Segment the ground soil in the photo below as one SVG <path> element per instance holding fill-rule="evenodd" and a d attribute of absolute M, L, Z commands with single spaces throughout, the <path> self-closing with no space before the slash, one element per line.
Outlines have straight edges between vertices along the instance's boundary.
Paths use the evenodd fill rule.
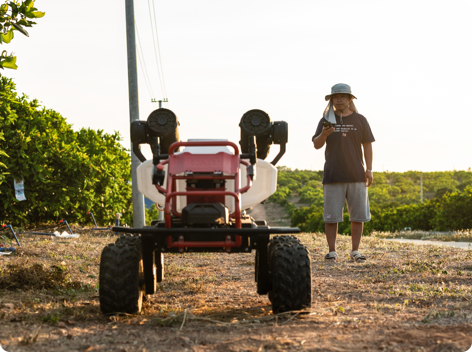
<path fill-rule="evenodd" d="M 323 234 L 302 234 L 300 238 L 310 251 L 312 265 L 313 307 L 303 312 L 273 315 L 267 296 L 257 296 L 254 279 L 254 254 L 175 254 L 165 256 L 166 278 L 159 286 L 159 292 L 148 299 L 141 314 L 121 317 L 104 317 L 100 312 L 98 293 L 99 260 L 102 248 L 117 238 L 109 232 L 94 233 L 85 229 L 75 231 L 81 235 L 79 239 L 51 239 L 47 237 L 20 235 L 22 246 L 16 255 L 0 256 L 0 345 L 8 351 L 300 351 L 466 351 L 472 344 L 472 251 L 461 249 L 396 243 L 373 237 L 363 238 L 362 250 L 369 260 L 362 265 L 349 260 L 350 237 L 342 236 L 338 239 L 339 262 L 327 263 L 322 259 L 327 249 Z M 34 275 L 28 273 L 36 263 Z"/>

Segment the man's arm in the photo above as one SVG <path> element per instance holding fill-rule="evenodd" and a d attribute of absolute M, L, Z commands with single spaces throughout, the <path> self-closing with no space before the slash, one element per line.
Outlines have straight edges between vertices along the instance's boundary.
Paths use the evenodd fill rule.
<path fill-rule="evenodd" d="M 365 171 L 365 180 L 367 187 L 370 187 L 371 184 L 372 186 L 373 180 L 372 166 L 373 162 L 373 154 L 372 143 L 363 143 L 364 155 L 366 166 L 366 170 L 371 170 L 369 171 Z"/>
<path fill-rule="evenodd" d="M 333 127 L 323 127 L 322 133 L 313 139 L 313 141 L 315 149 L 319 149 L 323 147 L 326 141 L 327 137 L 335 131 L 335 128 Z"/>

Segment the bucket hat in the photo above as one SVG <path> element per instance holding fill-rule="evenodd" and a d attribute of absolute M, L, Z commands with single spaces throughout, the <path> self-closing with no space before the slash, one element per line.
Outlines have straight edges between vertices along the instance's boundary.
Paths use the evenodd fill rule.
<path fill-rule="evenodd" d="M 332 95 L 337 94 L 348 94 L 352 96 L 353 98 L 358 99 L 352 94 L 351 89 L 352 88 L 348 85 L 343 83 L 339 83 L 332 86 L 331 90 L 331 94 L 325 96 L 325 100 L 327 101 L 330 100 Z"/>

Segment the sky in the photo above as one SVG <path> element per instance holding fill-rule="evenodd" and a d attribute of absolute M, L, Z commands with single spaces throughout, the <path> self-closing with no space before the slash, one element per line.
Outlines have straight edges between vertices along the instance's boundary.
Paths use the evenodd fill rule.
<path fill-rule="evenodd" d="M 157 106 L 150 99 L 169 98 L 168 106 L 180 118 L 180 138 L 223 138 L 239 142 L 239 119 L 247 110 L 260 109 L 268 113 L 273 121 L 283 120 L 289 123 L 289 140 L 286 153 L 278 164 L 300 169 L 322 170 L 324 163 L 324 150 L 314 150 L 311 140 L 326 105 L 324 97 L 337 82 L 351 85 L 359 112 L 367 118 L 375 135 L 373 171 L 429 171 L 466 170 L 472 166 L 472 124 L 470 104 L 472 96 L 472 74 L 470 36 L 472 29 L 470 0 L 443 1 L 313 0 L 279 1 L 155 0 L 135 0 L 135 17 L 146 70 L 138 65 L 138 74 L 140 119 L 144 121 Z M 14 79 L 18 91 L 39 100 L 45 107 L 59 111 L 76 130 L 84 127 L 121 133 L 124 147 L 130 148 L 126 33 L 124 0 L 36 0 L 35 6 L 46 13 L 30 31 L 29 39 L 16 31 L 14 40 L 0 49 L 17 54 L 18 70 L 5 70 L 1 73 Z M 156 16 L 162 69 L 167 96 L 161 91 L 154 49 L 150 18 Z M 278 153 L 278 146 L 273 145 L 268 161 Z M 152 93 L 147 89 L 145 71 L 151 83 Z"/>

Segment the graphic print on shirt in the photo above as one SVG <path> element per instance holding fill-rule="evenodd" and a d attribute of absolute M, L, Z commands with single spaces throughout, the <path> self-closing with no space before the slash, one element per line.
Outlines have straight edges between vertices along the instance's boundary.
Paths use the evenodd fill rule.
<path fill-rule="evenodd" d="M 344 137 L 345 136 L 347 135 L 345 134 L 351 131 L 357 131 L 357 128 L 352 125 L 346 125 L 342 124 L 344 125 L 334 125 L 335 129 L 334 133 L 335 132 L 342 132 Z"/>

